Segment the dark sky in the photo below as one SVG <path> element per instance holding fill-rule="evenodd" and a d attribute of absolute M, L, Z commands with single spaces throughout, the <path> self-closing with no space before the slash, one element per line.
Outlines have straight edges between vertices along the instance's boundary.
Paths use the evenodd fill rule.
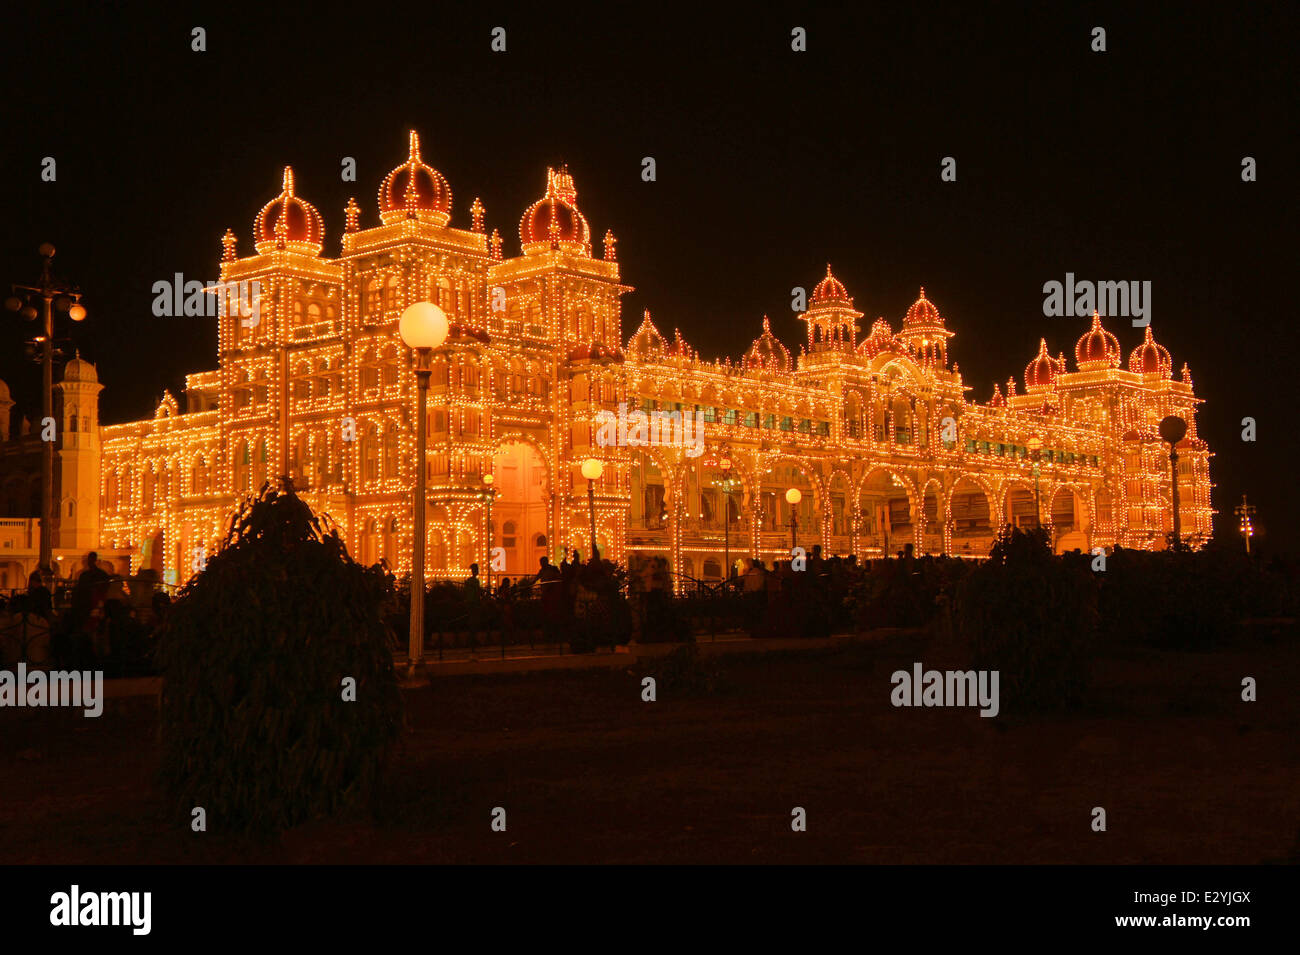
<path fill-rule="evenodd" d="M 83 355 L 99 363 L 105 422 L 149 415 L 164 387 L 179 395 L 185 372 L 216 367 L 212 320 L 153 317 L 151 283 L 173 275 L 215 280 L 222 232 L 232 226 L 248 255 L 254 214 L 278 192 L 282 165 L 294 165 L 299 191 L 326 216 L 326 252 L 337 253 L 346 199 L 354 194 L 373 225 L 379 180 L 404 157 L 408 127 L 420 130 L 425 158 L 451 181 L 455 224 L 466 226 L 475 195 L 517 255 L 519 214 L 544 191 L 546 165 L 568 162 L 596 236 L 613 227 L 626 283 L 625 336 L 649 307 L 665 333 L 676 327 L 707 357 L 741 354 L 770 313 L 774 330 L 794 347 L 801 329 L 790 310 L 790 288 L 816 284 L 829 259 L 869 321 L 882 313 L 896 326 L 922 283 L 957 334 L 948 351 L 981 401 L 1012 373 L 1020 380 L 1041 336 L 1069 357 L 1086 321 L 1042 316 L 1043 283 L 1073 272 L 1081 279 L 1152 281 L 1153 333 L 1195 377 L 1223 527 L 1244 491 L 1258 504 L 1259 542 L 1293 550 L 1300 509 L 1285 462 L 1296 460 L 1293 285 L 1297 250 L 1294 64 L 1296 19 L 1288 4 L 1130 9 L 1125 5 L 881 5 L 843 11 L 746 3 L 723 14 L 623 3 L 587 8 L 547 3 L 544 16 L 482 3 L 467 11 L 385 5 L 242 13 L 225 4 L 150 15 L 107 4 L 91 13 L 44 4 L 19 19 L 5 10 L 2 280 L 33 281 L 40 241 L 57 245 L 59 269 L 81 284 L 92 316 L 73 332 Z M 0 374 L 30 408 L 39 379 L 20 351 L 32 328 L 8 312 L 0 316 Z M 1140 333 L 1112 318 L 1126 357 Z M 790 52 L 791 27 L 808 29 L 808 53 Z M 507 28 L 508 53 L 489 51 L 492 27 Z M 1240 181 L 1242 156 L 1257 158 L 1259 182 Z M 942 156 L 957 158 L 957 183 L 939 181 Z M 41 157 L 57 158 L 57 183 L 40 182 Z M 190 51 L 191 27 L 207 28 L 207 53 Z M 1107 28 L 1107 53 L 1090 52 L 1092 27 Z M 1241 441 L 1242 417 L 1258 419 L 1258 443 Z M 357 158 L 357 183 L 340 181 L 343 156 Z M 656 157 L 658 182 L 640 181 L 643 156 Z"/>

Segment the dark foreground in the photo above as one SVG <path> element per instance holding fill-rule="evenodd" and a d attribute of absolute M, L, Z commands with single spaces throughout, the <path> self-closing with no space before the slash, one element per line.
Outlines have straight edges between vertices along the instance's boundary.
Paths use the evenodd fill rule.
<path fill-rule="evenodd" d="M 1300 651 L 1293 637 L 1251 641 L 1231 650 L 1201 653 L 1133 650 L 1102 659 L 1087 709 L 1068 717 L 1012 717 L 980 718 L 974 709 L 895 709 L 889 704 L 890 674 L 917 661 L 936 667 L 953 665 L 929 638 L 919 634 L 833 651 L 727 658 L 718 663 L 723 685 L 712 694 L 680 698 L 661 685 L 658 703 L 640 702 L 640 678 L 622 670 L 449 678 L 407 693 L 409 732 L 372 814 L 303 826 L 269 847 L 168 826 L 153 778 L 158 760 L 156 709 L 151 699 L 110 700 L 101 719 L 50 711 L 0 711 L 0 863 L 362 863 L 571 862 L 1148 863 L 1252 864 L 1300 859 Z M 1242 676 L 1258 680 L 1258 703 L 1240 701 Z M 1108 832 L 1091 831 L 1092 808 L 1106 808 Z M 807 832 L 791 832 L 791 809 L 807 810 Z M 506 808 L 507 832 L 491 831 L 492 808 Z"/>

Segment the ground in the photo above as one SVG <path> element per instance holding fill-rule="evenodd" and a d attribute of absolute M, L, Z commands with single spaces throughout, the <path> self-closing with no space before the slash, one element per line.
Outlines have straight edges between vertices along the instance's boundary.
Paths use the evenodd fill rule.
<path fill-rule="evenodd" d="M 641 702 L 639 677 L 621 669 L 553 672 L 489 677 L 443 677 L 406 693 L 410 729 L 392 765 L 391 783 L 370 814 L 302 826 L 274 845 L 258 846 L 166 825 L 154 780 L 158 756 L 156 708 L 150 699 L 113 700 L 97 721 L 64 711 L 0 710 L 0 863 L 169 863 L 173 862 L 396 863 L 474 862 L 1222 863 L 1295 862 L 1300 845 L 1299 647 L 1292 637 L 1205 654 L 1140 650 L 1112 652 L 1097 664 L 1097 684 L 1084 711 L 1069 716 L 980 718 L 975 710 L 892 708 L 889 675 L 918 661 L 943 667 L 942 649 L 918 633 L 832 650 L 728 657 L 719 662 L 724 686 L 713 695 L 679 698 L 663 687 L 656 703 Z M 1243 676 L 1258 679 L 1258 703 L 1240 700 Z M 507 832 L 492 832 L 489 815 L 499 805 L 507 811 Z M 807 832 L 791 832 L 792 808 L 807 812 Z M 1107 809 L 1107 832 L 1091 831 L 1095 806 Z"/>

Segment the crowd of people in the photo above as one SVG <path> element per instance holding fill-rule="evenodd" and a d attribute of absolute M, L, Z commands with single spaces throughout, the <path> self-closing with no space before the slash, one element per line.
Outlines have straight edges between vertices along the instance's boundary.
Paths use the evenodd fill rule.
<path fill-rule="evenodd" d="M 22 661 L 32 665 L 46 665 L 60 669 L 100 669 L 108 675 L 142 675 L 152 672 L 152 648 L 157 628 L 170 606 L 170 598 L 159 589 L 157 572 L 146 569 L 132 579 L 111 575 L 99 566 L 97 553 L 90 552 L 77 578 L 69 581 L 48 580 L 38 572 L 30 574 L 26 590 L 0 599 L 0 659 L 6 667 Z"/>

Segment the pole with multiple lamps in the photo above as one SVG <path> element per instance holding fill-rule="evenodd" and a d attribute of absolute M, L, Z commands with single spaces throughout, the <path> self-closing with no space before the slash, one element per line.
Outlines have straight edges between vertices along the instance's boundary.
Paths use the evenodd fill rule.
<path fill-rule="evenodd" d="M 442 309 L 430 302 L 423 301 L 407 306 L 399 321 L 399 334 L 404 343 L 414 351 L 418 391 L 417 414 L 417 445 L 415 467 L 413 550 L 411 583 L 410 624 L 408 656 L 408 673 L 423 659 L 424 623 L 425 551 L 427 530 L 425 518 L 426 494 L 426 455 L 427 433 L 426 409 L 431 367 L 431 352 L 444 343 L 449 333 L 449 321 Z"/>
<path fill-rule="evenodd" d="M 31 321 L 42 318 L 42 332 L 30 344 L 37 346 L 42 367 L 42 422 L 53 419 L 53 361 L 55 357 L 53 311 L 67 312 L 70 319 L 76 322 L 84 320 L 87 313 L 80 301 L 81 293 L 77 287 L 59 282 L 53 278 L 51 270 L 55 247 L 47 241 L 37 249 L 43 260 L 41 283 L 37 286 L 11 285 L 14 294 L 6 299 L 6 308 Z M 52 574 L 53 484 L 54 441 L 42 441 L 42 483 L 39 556 L 39 568 L 42 574 Z"/>
<path fill-rule="evenodd" d="M 581 473 L 588 482 L 588 492 L 591 538 L 591 557 L 593 561 L 599 559 L 599 553 L 596 538 L 596 528 L 594 498 L 594 482 L 603 476 L 603 462 L 595 457 L 585 459 L 581 466 Z"/>
<path fill-rule="evenodd" d="M 1256 511 L 1255 506 L 1248 504 L 1247 496 L 1243 494 L 1242 503 L 1234 508 L 1234 512 L 1240 519 L 1239 530 L 1244 539 L 1246 555 L 1250 555 L 1250 542 L 1254 534 L 1252 516 Z"/>

